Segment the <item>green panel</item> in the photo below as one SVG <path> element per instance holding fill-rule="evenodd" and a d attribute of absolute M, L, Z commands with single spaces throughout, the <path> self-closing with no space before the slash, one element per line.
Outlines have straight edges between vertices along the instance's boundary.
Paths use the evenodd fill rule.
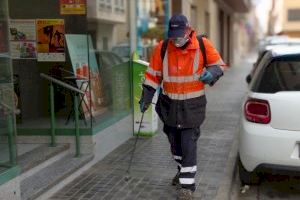
<path fill-rule="evenodd" d="M 0 186 L 5 183 L 11 180 L 16 177 L 20 174 L 20 168 L 17 166 L 10 168 L 2 172 L 0 172 Z"/>
<path fill-rule="evenodd" d="M 130 108 L 130 73 L 129 62 L 126 62 L 121 64 L 113 66 L 112 75 L 112 87 L 113 113 L 117 113 L 131 109 Z"/>

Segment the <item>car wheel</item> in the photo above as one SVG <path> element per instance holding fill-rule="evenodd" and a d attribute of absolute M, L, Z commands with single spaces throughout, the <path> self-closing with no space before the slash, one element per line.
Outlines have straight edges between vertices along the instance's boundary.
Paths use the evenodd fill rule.
<path fill-rule="evenodd" d="M 243 185 L 256 185 L 260 183 L 260 179 L 261 179 L 259 174 L 255 171 L 251 172 L 248 172 L 244 167 L 239 157 L 238 158 L 238 162 L 239 174 L 240 180 Z"/>

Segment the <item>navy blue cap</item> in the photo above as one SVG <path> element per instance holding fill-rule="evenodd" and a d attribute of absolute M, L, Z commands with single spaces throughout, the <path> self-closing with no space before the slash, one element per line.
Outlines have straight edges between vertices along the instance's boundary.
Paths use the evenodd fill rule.
<path fill-rule="evenodd" d="M 168 38 L 173 38 L 184 37 L 184 36 L 186 32 L 187 27 L 189 27 L 189 24 L 187 19 L 184 15 L 180 14 L 175 14 L 177 15 L 173 15 L 169 21 L 169 27 L 168 34 Z"/>

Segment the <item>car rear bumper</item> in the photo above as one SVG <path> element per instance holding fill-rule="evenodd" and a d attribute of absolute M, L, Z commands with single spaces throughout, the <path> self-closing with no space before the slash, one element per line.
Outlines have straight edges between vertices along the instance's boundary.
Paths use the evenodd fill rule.
<path fill-rule="evenodd" d="M 291 131 L 274 129 L 270 125 L 250 123 L 244 117 L 241 121 L 240 129 L 239 148 L 240 159 L 243 165 L 247 171 L 252 171 L 256 168 L 261 165 L 267 165 L 288 166 L 295 167 L 300 166 L 300 131 Z"/>

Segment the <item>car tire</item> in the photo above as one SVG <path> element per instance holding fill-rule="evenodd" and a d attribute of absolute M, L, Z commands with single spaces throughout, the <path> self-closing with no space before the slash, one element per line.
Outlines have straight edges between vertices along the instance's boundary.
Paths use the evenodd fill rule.
<path fill-rule="evenodd" d="M 238 157 L 238 162 L 239 176 L 240 180 L 243 185 L 257 185 L 259 184 L 261 179 L 259 174 L 255 171 L 252 172 L 248 172 L 244 167 L 240 159 L 240 157 Z"/>

